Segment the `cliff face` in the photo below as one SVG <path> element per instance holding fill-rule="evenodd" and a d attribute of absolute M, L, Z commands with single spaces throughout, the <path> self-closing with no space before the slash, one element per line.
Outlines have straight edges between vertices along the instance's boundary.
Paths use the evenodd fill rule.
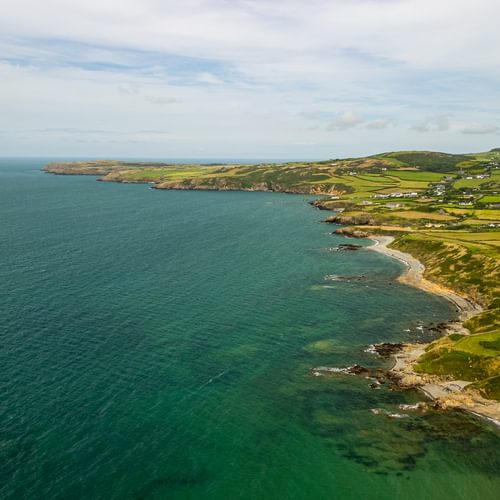
<path fill-rule="evenodd" d="M 312 205 L 320 210 L 329 211 L 340 211 L 348 209 L 355 204 L 347 200 L 330 199 L 326 199 L 322 198 L 324 199 L 315 200 L 311 202 L 311 206 Z"/>
<path fill-rule="evenodd" d="M 294 194 L 322 195 L 330 193 L 327 191 L 321 191 L 321 187 L 304 185 L 292 186 L 286 186 L 282 184 L 269 182 L 261 182 L 247 183 L 231 182 L 224 178 L 212 178 L 210 179 L 192 179 L 179 182 L 174 182 L 170 181 L 155 183 L 153 187 L 157 189 L 170 189 L 193 190 L 216 190 L 225 191 L 229 190 L 248 191 L 275 192 L 280 192 Z"/>
<path fill-rule="evenodd" d="M 362 230 L 351 227 L 343 227 L 335 230 L 335 234 L 338 234 L 343 235 L 347 237 L 358 238 L 368 238 L 371 234 L 367 232 Z"/>
<path fill-rule="evenodd" d="M 352 215 L 344 215 L 340 214 L 338 215 L 334 215 L 329 217 L 325 219 L 325 222 L 338 224 L 345 225 L 374 225 L 375 223 L 374 219 L 370 217 L 370 216 L 366 214 Z"/>
<path fill-rule="evenodd" d="M 322 191 L 322 189 L 329 189 L 333 191 L 332 186 L 325 187 L 313 185 L 303 185 L 289 186 L 279 183 L 258 181 L 254 182 L 237 181 L 231 180 L 226 177 L 211 177 L 209 178 L 201 178 L 185 179 L 178 181 L 163 180 L 156 182 L 149 181 L 154 189 L 167 190 L 206 190 L 229 191 L 248 191 L 271 192 L 279 192 L 293 194 L 319 195 L 332 194 L 328 191 Z M 108 182 L 149 182 L 145 180 L 130 180 L 126 177 L 124 177 L 118 172 L 111 172 L 98 180 Z"/>
<path fill-rule="evenodd" d="M 224 178 L 212 178 L 210 179 L 190 179 L 179 181 L 164 181 L 153 184 L 153 188 L 157 189 L 174 190 L 210 190 L 231 191 L 235 190 L 252 191 L 282 191 L 279 186 L 273 186 L 263 182 L 256 183 L 246 186 L 239 183 L 229 181 Z"/>

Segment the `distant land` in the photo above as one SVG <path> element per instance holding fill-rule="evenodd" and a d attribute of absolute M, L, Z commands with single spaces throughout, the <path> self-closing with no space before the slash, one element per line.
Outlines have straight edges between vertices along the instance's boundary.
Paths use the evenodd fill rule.
<path fill-rule="evenodd" d="M 462 407 L 500 422 L 500 283 L 500 147 L 484 153 L 457 154 L 423 151 L 408 151 L 384 153 L 361 158 L 331 159 L 323 161 L 249 164 L 174 164 L 150 162 L 130 162 L 107 160 L 51 163 L 42 168 L 45 172 L 64 175 L 96 175 L 101 182 L 148 183 L 155 189 L 268 191 L 312 195 L 318 198 L 311 202 L 317 209 L 334 212 L 324 222 L 342 225 L 335 232 L 351 237 L 384 239 L 385 252 L 413 256 L 426 266 L 421 278 L 405 281 L 417 286 L 427 281 L 425 289 L 449 297 L 457 296 L 469 306 L 461 307 L 458 301 L 454 301 L 461 314 L 461 320 L 443 330 L 443 337 L 427 345 L 402 346 L 393 374 L 397 384 L 407 387 L 419 387 L 432 396 L 440 407 Z"/>

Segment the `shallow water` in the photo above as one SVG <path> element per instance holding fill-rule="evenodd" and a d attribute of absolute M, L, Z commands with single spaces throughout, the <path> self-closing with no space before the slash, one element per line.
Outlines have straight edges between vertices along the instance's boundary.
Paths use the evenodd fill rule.
<path fill-rule="evenodd" d="M 494 499 L 500 487 L 499 435 L 495 429 L 475 418 L 459 413 L 415 413 L 401 411 L 397 405 L 422 400 L 418 393 L 370 389 L 368 380 L 350 375 L 312 377 L 311 367 L 385 364 L 364 350 L 371 342 L 431 339 L 432 333 L 415 329 L 421 322 L 450 320 L 455 310 L 442 299 L 394 282 L 403 265 L 375 252 L 330 252 L 326 250 L 346 240 L 330 234 L 333 227 L 318 223 L 325 215 L 308 206 L 305 197 L 264 193 L 153 191 L 146 186 L 100 183 L 89 177 L 51 176 L 38 171 L 46 160 L 0 160 L 0 383 L 0 494 L 1 498 L 338 499 Z M 398 419 L 370 411 L 375 408 L 408 415 Z M 364 277 L 358 280 L 324 280 L 327 275 Z"/>

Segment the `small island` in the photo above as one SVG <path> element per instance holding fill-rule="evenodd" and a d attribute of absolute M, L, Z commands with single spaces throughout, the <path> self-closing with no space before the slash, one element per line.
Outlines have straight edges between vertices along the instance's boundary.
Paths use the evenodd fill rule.
<path fill-rule="evenodd" d="M 407 270 L 399 280 L 445 297 L 456 306 L 459 319 L 441 330 L 443 336 L 430 344 L 405 345 L 396 353 L 392 374 L 394 383 L 402 387 L 417 387 L 431 397 L 440 408 L 458 407 L 485 417 L 500 425 L 500 148 L 488 152 L 472 154 L 451 154 L 421 151 L 390 152 L 362 158 L 332 159 L 323 161 L 249 164 L 178 164 L 147 162 L 130 162 L 109 160 L 49 163 L 43 170 L 52 174 L 71 175 L 93 175 L 106 182 L 147 183 L 155 189 L 267 191 L 311 195 L 317 198 L 310 203 L 321 210 L 334 212 L 324 222 L 341 226 L 334 231 L 349 237 L 374 239 L 376 243 L 372 248 L 405 262 Z"/>

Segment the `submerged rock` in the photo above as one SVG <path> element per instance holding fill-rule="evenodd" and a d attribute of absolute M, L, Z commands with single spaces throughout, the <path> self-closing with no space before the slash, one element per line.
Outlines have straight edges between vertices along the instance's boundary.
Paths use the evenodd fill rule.
<path fill-rule="evenodd" d="M 309 353 L 313 353 L 328 354 L 338 352 L 344 352 L 347 350 L 346 346 L 335 339 L 322 339 L 309 344 L 303 349 Z"/>
<path fill-rule="evenodd" d="M 389 418 L 393 418 L 397 419 L 408 418 L 409 416 L 410 415 L 391 412 L 390 412 L 384 409 L 378 408 L 373 408 L 370 410 L 373 414 L 378 415 L 384 415 Z"/>
<path fill-rule="evenodd" d="M 369 373 L 368 369 L 357 364 L 347 367 L 319 367 L 311 369 L 311 374 L 314 376 L 321 376 L 329 374 L 342 374 L 357 375 L 362 374 Z"/>
<path fill-rule="evenodd" d="M 342 276 L 331 274 L 333 275 L 328 275 L 324 276 L 324 280 L 327 281 L 344 281 L 348 282 L 355 281 L 360 281 L 366 278 L 366 276 L 365 275 L 355 276 Z"/>
<path fill-rule="evenodd" d="M 346 244 L 341 244 L 335 247 L 329 247 L 327 251 L 336 252 L 354 251 L 362 249 L 363 247 L 362 245 Z"/>
<path fill-rule="evenodd" d="M 401 404 L 399 405 L 399 409 L 405 411 L 425 411 L 429 409 L 429 404 L 425 402 L 418 402 L 414 404 Z"/>
<path fill-rule="evenodd" d="M 363 246 L 362 245 L 352 244 L 339 244 L 337 248 L 337 251 L 356 251 L 363 248 Z"/>

